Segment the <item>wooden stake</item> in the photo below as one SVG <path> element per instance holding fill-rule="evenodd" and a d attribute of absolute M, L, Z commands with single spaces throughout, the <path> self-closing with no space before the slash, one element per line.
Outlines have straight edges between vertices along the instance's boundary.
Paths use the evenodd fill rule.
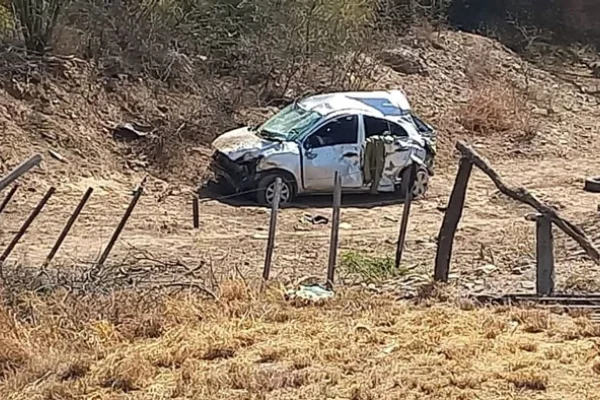
<path fill-rule="evenodd" d="M 46 259 L 43 265 L 44 268 L 48 266 L 51 262 L 58 251 L 69 232 L 75 222 L 80 214 L 83 208 L 89 199 L 94 189 L 90 187 L 86 192 L 82 198 L 74 211 L 70 217 Z"/>
<path fill-rule="evenodd" d="M 17 190 L 19 185 L 17 184 L 12 187 L 12 188 L 3 200 L 1 204 L 0 205 L 0 214 L 1 214 L 12 198 Z"/>
<path fill-rule="evenodd" d="M 130 203 L 125 213 L 106 247 L 99 260 L 96 266 L 102 266 L 108 257 L 113 247 L 125 226 L 143 192 L 144 180 L 138 187 L 137 187 Z"/>
<path fill-rule="evenodd" d="M 27 230 L 32 223 L 42 210 L 50 198 L 55 192 L 55 188 L 51 187 L 46 193 L 36 207 L 31 213 L 21 227 L 15 236 L 0 257 L 0 276 L 3 276 L 2 268 L 5 261 L 10 255 L 13 250 Z"/>
<path fill-rule="evenodd" d="M 403 180 L 406 180 L 410 183 L 407 185 L 408 189 L 404 201 L 402 219 L 401 221 L 397 245 L 395 261 L 395 268 L 398 269 L 401 263 L 408 223 L 413 195 L 413 187 L 417 166 L 413 163 L 410 167 L 405 170 Z"/>
<path fill-rule="evenodd" d="M 42 160 L 41 154 L 36 154 L 25 161 L 19 165 L 8 174 L 4 177 L 0 178 L 0 192 L 4 189 L 14 181 L 19 178 L 26 173 L 31 169 L 39 164 Z"/>
<path fill-rule="evenodd" d="M 600 251 L 580 227 L 559 216 L 556 210 L 540 201 L 538 198 L 522 187 L 510 187 L 506 185 L 494 169 L 490 165 L 487 161 L 482 158 L 476 151 L 465 144 L 459 141 L 456 146 L 457 150 L 461 153 L 463 157 L 467 158 L 491 179 L 500 192 L 511 198 L 526 204 L 532 207 L 542 214 L 556 226 L 578 243 L 586 253 L 596 264 L 600 264 Z"/>
<path fill-rule="evenodd" d="M 536 288 L 537 294 L 546 296 L 554 294 L 554 263 L 553 244 L 552 223 L 549 219 L 542 215 L 538 215 L 536 221 L 536 255 L 537 261 Z"/>
<path fill-rule="evenodd" d="M 269 278 L 272 260 L 272 257 L 274 248 L 277 219 L 281 194 L 282 181 L 281 178 L 277 178 L 275 182 L 275 191 L 273 201 L 271 207 L 271 211 L 269 228 L 268 239 L 265 258 L 263 273 L 263 279 L 265 283 Z"/>
<path fill-rule="evenodd" d="M 458 171 L 448 205 L 438 237 L 438 244 L 435 264 L 434 281 L 448 282 L 454 238 L 461 216 L 462 216 L 468 183 L 472 169 L 472 163 L 467 158 L 461 158 Z"/>
<path fill-rule="evenodd" d="M 199 200 L 198 198 L 195 194 L 193 197 L 193 225 L 194 229 L 198 229 L 199 227 Z"/>
<path fill-rule="evenodd" d="M 341 194 L 341 175 L 336 170 L 334 177 L 333 207 L 332 216 L 332 220 L 329 255 L 327 275 L 327 281 L 326 285 L 329 290 L 333 288 L 338 247 L 339 237 L 340 213 L 342 192 Z"/>

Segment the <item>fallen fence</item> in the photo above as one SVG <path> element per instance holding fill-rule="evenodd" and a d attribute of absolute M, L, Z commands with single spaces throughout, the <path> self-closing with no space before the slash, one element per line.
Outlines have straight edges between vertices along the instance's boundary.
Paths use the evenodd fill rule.
<path fill-rule="evenodd" d="M 482 158 L 476 151 L 464 143 L 460 141 L 455 145 L 461 156 L 454 186 L 449 201 L 438 237 L 438 243 L 435 264 L 434 281 L 444 282 L 448 281 L 454 239 L 458 225 L 463 213 L 465 198 L 469 180 L 473 166 L 477 167 L 491 179 L 500 192 L 513 199 L 529 205 L 539 213 L 531 219 L 536 221 L 536 258 L 537 262 L 536 277 L 536 290 L 539 295 L 552 295 L 554 291 L 554 263 L 552 226 L 555 225 L 579 244 L 593 261 L 600 265 L 600 252 L 582 229 L 569 221 L 559 216 L 556 210 L 545 204 L 523 187 L 512 188 L 505 183 L 487 161 Z"/>

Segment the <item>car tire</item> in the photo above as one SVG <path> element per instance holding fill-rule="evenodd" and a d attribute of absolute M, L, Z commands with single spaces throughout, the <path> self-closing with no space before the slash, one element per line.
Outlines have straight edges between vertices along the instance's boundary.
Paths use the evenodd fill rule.
<path fill-rule="evenodd" d="M 295 197 L 295 187 L 293 182 L 283 174 L 277 173 L 269 173 L 264 176 L 258 181 L 257 188 L 256 199 L 259 204 L 270 206 L 272 202 L 274 195 L 276 180 L 277 178 L 281 178 L 282 182 L 280 205 L 289 203 Z"/>
<path fill-rule="evenodd" d="M 590 177 L 585 180 L 584 189 L 584 191 L 592 193 L 600 193 L 600 177 Z"/>
<path fill-rule="evenodd" d="M 430 175 L 426 167 L 422 166 L 419 166 L 416 172 L 415 181 L 412 188 L 413 192 L 413 199 L 417 199 L 423 197 L 427 193 L 429 186 L 429 181 Z M 404 198 L 408 190 L 408 182 L 402 179 L 400 186 L 400 195 Z M 406 170 L 406 169 L 401 172 L 402 176 L 403 176 Z"/>

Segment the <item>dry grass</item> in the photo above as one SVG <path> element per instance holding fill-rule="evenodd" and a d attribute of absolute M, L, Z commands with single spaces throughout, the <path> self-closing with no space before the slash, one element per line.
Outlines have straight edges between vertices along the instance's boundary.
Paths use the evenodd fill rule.
<path fill-rule="evenodd" d="M 527 107 L 527 100 L 525 96 L 513 87 L 501 81 L 478 84 L 465 104 L 459 108 L 458 115 L 459 123 L 470 132 L 480 135 L 496 135 L 501 134 L 510 139 L 522 141 L 530 141 L 536 134 L 536 126 Z"/>
<path fill-rule="evenodd" d="M 461 310 L 448 303 L 413 305 L 357 291 L 344 291 L 324 305 L 299 307 L 285 302 L 279 290 L 270 289 L 262 296 L 237 281 L 224 284 L 219 303 L 185 295 L 153 299 L 157 307 L 143 312 L 147 300 L 131 292 L 112 299 L 90 298 L 74 301 L 57 296 L 24 298 L 20 307 L 2 309 L 0 315 L 0 397 L 10 399 L 130 398 L 135 399 L 201 398 L 206 399 L 305 399 L 328 398 L 365 399 L 486 399 L 535 397 L 538 392 L 549 398 L 575 399 L 571 377 L 577 376 L 580 384 L 595 388 L 600 369 L 592 330 L 588 321 L 532 310 L 502 308 Z M 126 314 L 124 309 L 137 310 Z"/>

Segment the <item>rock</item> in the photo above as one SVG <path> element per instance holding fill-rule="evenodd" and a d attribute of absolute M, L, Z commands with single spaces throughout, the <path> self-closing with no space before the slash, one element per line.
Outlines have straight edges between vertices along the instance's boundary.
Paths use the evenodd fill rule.
<path fill-rule="evenodd" d="M 385 50 L 379 55 L 382 62 L 397 72 L 407 74 L 413 74 L 428 75 L 428 71 L 426 65 L 422 59 L 417 55 L 415 51 L 406 47 L 401 47 L 397 48 Z"/>
<path fill-rule="evenodd" d="M 126 141 L 133 141 L 147 136 L 152 133 L 152 129 L 149 127 L 145 127 L 137 124 L 125 123 L 118 126 L 114 128 L 112 133 L 113 139 L 117 140 Z"/>
<path fill-rule="evenodd" d="M 340 223 L 339 225 L 339 229 L 348 230 L 352 229 L 352 225 L 348 223 Z"/>
<path fill-rule="evenodd" d="M 497 270 L 498 269 L 495 265 L 489 264 L 487 264 L 483 266 L 476 269 L 477 272 L 480 272 L 486 275 L 488 275 Z"/>

